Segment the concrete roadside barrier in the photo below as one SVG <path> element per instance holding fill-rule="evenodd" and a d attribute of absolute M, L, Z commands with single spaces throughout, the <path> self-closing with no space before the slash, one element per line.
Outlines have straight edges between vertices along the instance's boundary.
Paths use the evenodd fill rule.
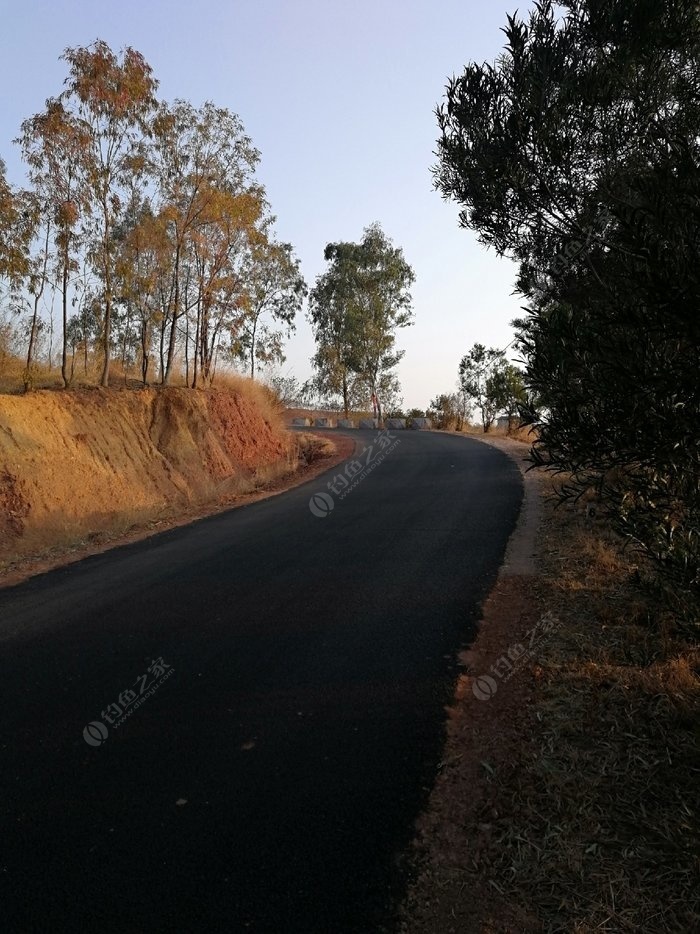
<path fill-rule="evenodd" d="M 414 430 L 428 430 L 432 428 L 432 424 L 429 418 L 420 417 L 411 419 L 410 427 Z"/>

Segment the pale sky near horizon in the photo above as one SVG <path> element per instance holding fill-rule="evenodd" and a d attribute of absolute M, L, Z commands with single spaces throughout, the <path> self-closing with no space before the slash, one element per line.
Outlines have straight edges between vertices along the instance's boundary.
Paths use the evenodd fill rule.
<path fill-rule="evenodd" d="M 458 228 L 458 206 L 444 203 L 431 186 L 437 128 L 434 109 L 443 96 L 447 79 L 471 61 L 493 61 L 503 47 L 506 14 L 518 8 L 517 0 L 363 0 L 343 4 L 334 0 L 201 0 L 196 4 L 175 0 L 104 2 L 97 0 L 56 0 L 49 2 L 3 0 L 0 41 L 0 152 L 12 184 L 24 183 L 24 169 L 13 141 L 23 119 L 42 109 L 45 99 L 60 92 L 67 67 L 58 59 L 65 46 L 87 45 L 99 37 L 116 50 L 128 44 L 143 54 L 160 82 L 159 98 L 183 98 L 197 105 L 208 99 L 239 114 L 262 157 L 258 173 L 277 219 L 277 236 L 293 244 L 309 285 L 324 268 L 323 251 L 327 241 L 358 240 L 364 227 L 376 220 L 403 251 L 417 274 L 413 293 L 415 325 L 399 332 L 398 345 L 407 352 L 398 370 L 405 406 L 424 408 L 437 393 L 453 391 L 460 359 L 475 341 L 503 348 L 513 339 L 509 322 L 521 312 L 518 297 L 513 295 L 516 267 L 478 244 L 475 233 Z M 311 375 L 312 335 L 304 316 L 286 349 L 287 361 L 280 372 L 303 380 Z"/>

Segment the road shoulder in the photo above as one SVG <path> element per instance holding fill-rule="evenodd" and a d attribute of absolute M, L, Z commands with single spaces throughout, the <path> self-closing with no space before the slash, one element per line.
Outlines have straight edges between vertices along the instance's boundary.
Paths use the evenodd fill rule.
<path fill-rule="evenodd" d="M 418 823 L 414 857 L 415 876 L 403 909 L 402 934 L 528 934 L 541 931 L 700 931 L 700 891 L 697 854 L 697 778 L 700 762 L 700 652 L 697 645 L 697 621 L 684 618 L 654 585 L 650 562 L 615 533 L 605 516 L 581 503 L 577 508 L 557 507 L 563 478 L 541 477 L 542 515 L 534 542 L 535 574 L 527 575 L 513 558 L 505 561 L 497 584 L 485 605 L 480 631 L 469 653 L 450 715 L 443 763 L 428 808 Z M 512 654 L 527 661 L 511 675 L 505 668 Z"/>
<path fill-rule="evenodd" d="M 483 870 L 494 823 L 498 816 L 491 777 L 508 769 L 512 749 L 526 741 L 533 680 L 526 666 L 525 648 L 538 621 L 534 584 L 537 537 L 542 511 L 542 478 L 536 471 L 526 471 L 527 444 L 502 438 L 479 439 L 505 452 L 517 463 L 523 475 L 524 496 L 520 514 L 495 585 L 483 605 L 477 638 L 470 648 L 459 656 L 462 669 L 448 714 L 444 752 L 428 806 L 417 822 L 413 857 L 414 877 L 402 909 L 401 930 L 406 934 L 469 934 L 487 931 L 524 931 L 532 928 L 534 919 L 502 902 Z"/>

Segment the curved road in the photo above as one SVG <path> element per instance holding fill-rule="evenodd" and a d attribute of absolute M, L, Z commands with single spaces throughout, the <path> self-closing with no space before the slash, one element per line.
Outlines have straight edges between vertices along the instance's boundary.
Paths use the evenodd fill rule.
<path fill-rule="evenodd" d="M 77 563 L 0 592 L 0 776 L 0 930 L 12 934 L 184 932 L 340 933 L 390 931 L 413 828 L 434 779 L 444 734 L 445 706 L 453 693 L 457 649 L 472 638 L 480 602 L 492 585 L 518 514 L 522 489 L 518 468 L 499 451 L 472 440 L 434 433 L 398 432 L 377 442 L 378 432 L 358 432 L 354 458 L 290 492 Z M 347 468 L 350 481 L 333 480 Z"/>

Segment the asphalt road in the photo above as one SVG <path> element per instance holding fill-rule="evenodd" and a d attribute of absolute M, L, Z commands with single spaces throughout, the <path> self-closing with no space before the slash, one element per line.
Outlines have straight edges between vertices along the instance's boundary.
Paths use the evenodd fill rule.
<path fill-rule="evenodd" d="M 94 557 L 0 592 L 0 932 L 95 934 L 158 932 L 289 932 L 334 934 L 388 931 L 405 878 L 413 824 L 425 802 L 439 762 L 446 713 L 456 677 L 455 652 L 472 637 L 479 604 L 493 583 L 520 506 L 522 490 L 518 469 L 503 453 L 474 441 L 435 433 L 395 432 L 398 444 L 380 449 L 375 432 L 359 432 L 355 459 L 366 471 L 343 498 L 326 487 L 346 465 L 281 495 Z M 325 491 L 333 499 L 330 511 L 319 517 L 310 510 L 310 497 Z M 329 500 L 315 496 L 314 511 L 329 510 Z"/>

